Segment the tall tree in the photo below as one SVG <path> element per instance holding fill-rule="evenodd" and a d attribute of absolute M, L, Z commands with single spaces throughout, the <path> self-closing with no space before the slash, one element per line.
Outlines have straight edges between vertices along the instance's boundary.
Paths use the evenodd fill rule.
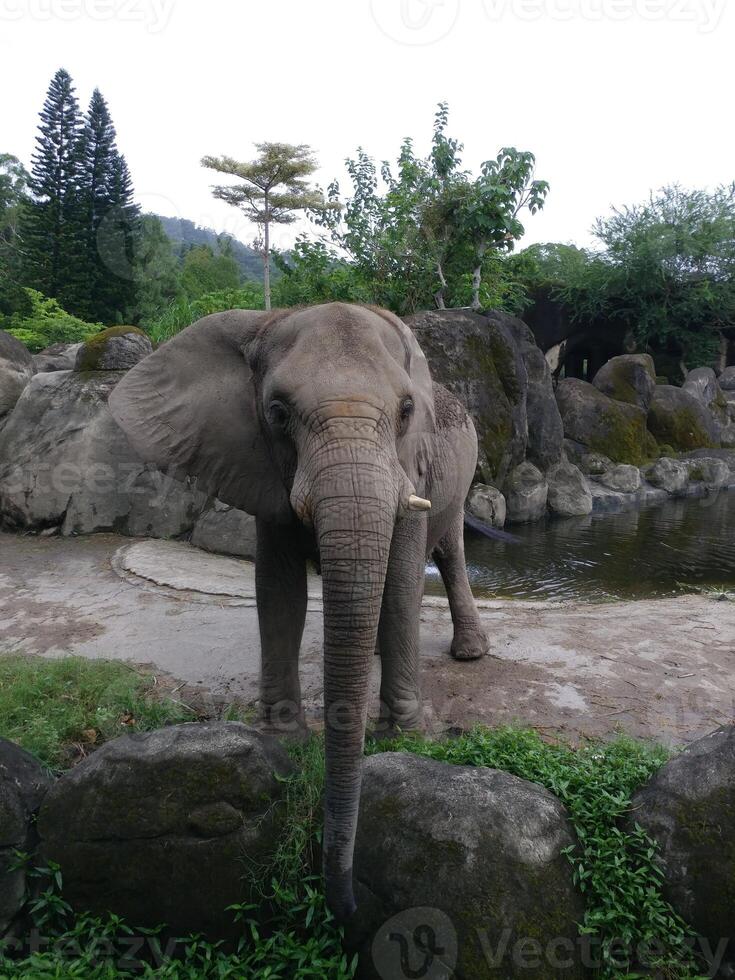
<path fill-rule="evenodd" d="M 29 177 L 28 173 L 18 159 L 10 154 L 0 154 L 0 314 L 11 314 L 17 311 L 29 311 L 30 305 L 27 295 L 21 284 L 22 240 L 19 231 L 20 214 L 27 199 L 26 193 Z"/>
<path fill-rule="evenodd" d="M 27 283 L 47 295 L 61 300 L 64 306 L 73 309 L 76 304 L 80 276 L 79 257 L 84 245 L 84 231 L 79 180 L 82 123 L 71 77 L 64 69 L 59 69 L 52 79 L 40 117 L 39 133 L 32 161 L 30 188 L 33 198 L 25 210 L 22 226 L 25 254 L 25 272 Z"/>
<path fill-rule="evenodd" d="M 96 253 L 101 278 L 98 282 L 94 305 L 96 317 L 110 323 L 120 322 L 126 312 L 135 302 L 135 292 L 138 287 L 134 267 L 135 253 L 140 248 L 141 228 L 140 209 L 134 201 L 132 179 L 124 156 L 115 150 L 112 155 L 107 182 L 108 206 L 100 221 L 95 233 Z"/>
<path fill-rule="evenodd" d="M 534 178 L 534 154 L 511 147 L 502 148 L 495 158 L 483 162 L 478 178 L 461 168 L 462 143 L 447 136 L 448 106 L 441 102 L 436 113 L 431 152 L 426 159 L 416 155 L 411 138 L 402 142 L 395 172 L 386 161 L 380 166 L 361 148 L 356 158 L 345 161 L 354 192 L 344 206 L 344 221 L 336 209 L 316 216 L 318 224 L 328 227 L 333 241 L 353 259 L 364 281 L 376 284 L 382 302 L 400 313 L 411 312 L 433 300 L 440 309 L 448 304 L 481 307 L 498 293 L 486 289 L 482 278 L 497 271 L 499 252 L 510 251 L 525 232 L 519 216 L 525 208 L 532 214 L 542 208 L 550 185 Z M 327 190 L 330 202 L 339 202 L 340 187 L 335 180 Z"/>
<path fill-rule="evenodd" d="M 295 221 L 298 211 L 313 211 L 336 206 L 325 201 L 321 192 L 309 186 L 307 180 L 318 167 L 309 146 L 280 143 L 256 143 L 259 157 L 249 162 L 241 162 L 226 156 L 219 157 L 205 156 L 202 160 L 202 166 L 239 179 L 239 184 L 213 186 L 213 193 L 215 197 L 238 208 L 262 230 L 261 254 L 263 258 L 265 309 L 271 309 L 270 268 L 271 247 L 270 234 L 271 224 L 289 224 Z"/>
<path fill-rule="evenodd" d="M 132 263 L 135 238 L 139 230 L 139 212 L 133 200 L 133 188 L 126 162 L 117 149 L 115 129 L 105 99 L 96 88 L 92 95 L 81 141 L 82 185 L 86 239 L 85 244 L 85 265 L 87 276 L 87 295 L 82 312 L 87 316 L 110 323 L 119 321 L 124 310 L 133 305 L 135 285 Z"/>

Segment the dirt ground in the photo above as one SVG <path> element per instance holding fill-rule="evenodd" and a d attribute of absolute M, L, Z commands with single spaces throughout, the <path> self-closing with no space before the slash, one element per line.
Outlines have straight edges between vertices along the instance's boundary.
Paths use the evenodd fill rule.
<path fill-rule="evenodd" d="M 735 603 L 694 596 L 605 604 L 561 603 L 482 600 L 479 606 L 492 643 L 492 653 L 481 661 L 460 664 L 448 657 L 452 621 L 444 600 L 426 599 L 422 612 L 422 680 L 428 727 L 435 731 L 481 723 L 521 722 L 572 741 L 619 732 L 674 743 L 688 742 L 735 718 Z M 257 699 L 258 635 L 251 564 L 209 555 L 178 542 L 136 541 L 107 534 L 67 539 L 0 534 L 0 651 L 57 656 L 71 653 L 154 665 L 156 671 L 185 685 L 180 696 L 234 700 L 253 705 Z M 318 725 L 323 692 L 321 656 L 322 614 L 318 580 L 312 580 L 301 662 L 302 682 L 308 717 Z M 377 705 L 379 658 L 374 659 L 373 698 Z"/>

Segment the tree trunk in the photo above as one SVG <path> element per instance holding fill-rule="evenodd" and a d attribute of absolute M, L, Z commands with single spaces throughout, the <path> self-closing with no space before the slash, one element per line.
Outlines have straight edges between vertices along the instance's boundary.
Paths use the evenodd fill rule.
<path fill-rule="evenodd" d="M 482 280 L 482 263 L 487 246 L 484 243 L 477 248 L 476 256 L 478 264 L 473 271 L 472 282 L 472 295 L 471 308 L 474 310 L 481 310 L 481 305 L 479 296 Z"/>
<path fill-rule="evenodd" d="M 269 231 L 270 221 L 268 211 L 268 198 L 266 193 L 265 202 L 264 239 L 263 246 L 264 280 L 264 288 L 265 310 L 269 311 L 271 307 L 270 270 L 270 250 Z"/>
<path fill-rule="evenodd" d="M 438 309 L 443 310 L 446 308 L 445 303 L 445 293 L 447 286 L 445 275 L 444 275 L 441 261 L 437 261 L 437 274 L 441 284 L 440 288 L 434 295 L 435 302 Z"/>

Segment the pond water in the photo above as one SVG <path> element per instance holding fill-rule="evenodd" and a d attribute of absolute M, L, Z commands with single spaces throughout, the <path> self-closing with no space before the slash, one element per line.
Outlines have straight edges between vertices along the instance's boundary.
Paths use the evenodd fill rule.
<path fill-rule="evenodd" d="M 524 599 L 579 599 L 592 601 L 668 596 L 707 587 L 735 588 L 735 491 L 727 491 L 701 499 L 673 500 L 657 507 L 614 514 L 601 514 L 583 518 L 555 519 L 509 528 L 519 541 L 514 544 L 491 540 L 467 530 L 465 534 L 467 562 L 472 589 L 477 597 L 508 597 Z M 427 569 L 426 593 L 436 595 L 445 595 L 437 569 L 431 565 Z"/>

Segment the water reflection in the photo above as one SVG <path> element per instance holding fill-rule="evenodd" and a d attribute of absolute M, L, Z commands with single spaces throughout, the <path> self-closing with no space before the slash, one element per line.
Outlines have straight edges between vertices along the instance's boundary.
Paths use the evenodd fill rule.
<path fill-rule="evenodd" d="M 516 545 L 491 540 L 466 532 L 466 553 L 472 589 L 477 596 L 495 596 L 531 599 L 580 599 L 595 600 L 663 596 L 681 593 L 680 583 L 690 586 L 735 586 L 735 492 L 730 491 L 700 500 L 674 500 L 658 507 L 615 514 L 547 521 L 511 528 L 520 541 Z M 445 594 L 436 567 L 428 566 L 426 593 L 437 595 Z"/>

